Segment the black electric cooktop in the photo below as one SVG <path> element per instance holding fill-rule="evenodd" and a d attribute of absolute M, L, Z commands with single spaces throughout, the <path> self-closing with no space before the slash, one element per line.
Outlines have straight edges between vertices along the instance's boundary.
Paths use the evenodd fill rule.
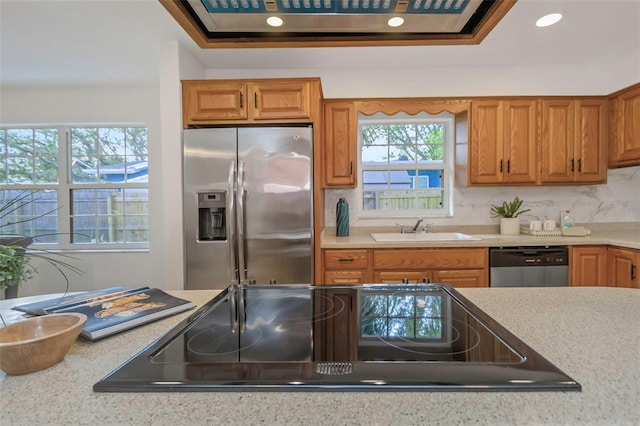
<path fill-rule="evenodd" d="M 444 284 L 394 285 L 372 284 L 361 286 L 231 286 L 113 372 L 94 385 L 94 390 L 100 392 L 186 391 L 495 391 L 579 391 L 581 386 L 449 286 Z"/>

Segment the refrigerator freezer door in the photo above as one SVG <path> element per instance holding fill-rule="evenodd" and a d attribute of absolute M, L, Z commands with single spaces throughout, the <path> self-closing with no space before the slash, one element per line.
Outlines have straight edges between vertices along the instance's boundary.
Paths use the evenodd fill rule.
<path fill-rule="evenodd" d="M 233 194 L 234 173 L 236 166 L 236 151 L 237 129 L 228 128 L 218 129 L 192 129 L 184 132 L 184 192 L 183 203 L 185 228 L 186 264 L 186 289 L 222 289 L 233 283 L 237 283 L 237 262 L 234 252 L 235 222 L 234 213 L 235 207 Z M 219 193 L 223 191 L 226 202 L 226 213 L 224 217 L 226 229 L 226 240 L 205 240 L 199 238 L 199 217 L 198 194 Z"/>
<path fill-rule="evenodd" d="M 313 267 L 312 232 L 312 174 L 312 127 L 275 127 L 271 128 L 238 128 L 238 169 L 240 173 L 238 180 L 238 237 L 241 284 L 255 279 L 256 284 L 311 284 Z"/>

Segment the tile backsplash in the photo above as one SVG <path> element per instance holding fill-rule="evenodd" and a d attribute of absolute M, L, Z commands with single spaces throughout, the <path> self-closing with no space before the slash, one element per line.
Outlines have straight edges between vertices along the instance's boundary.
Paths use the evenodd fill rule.
<path fill-rule="evenodd" d="M 516 195 L 524 200 L 524 205 L 532 211 L 520 216 L 523 223 L 527 223 L 533 219 L 554 219 L 559 223 L 561 210 L 572 209 L 576 223 L 640 222 L 640 166 L 608 170 L 607 184 L 566 186 L 468 187 L 454 189 L 454 201 L 453 216 L 445 218 L 428 218 L 429 222 L 435 225 L 497 225 L 499 220 L 490 216 L 490 205 L 512 200 Z M 336 227 L 335 207 L 340 197 L 345 197 L 351 206 L 350 219 L 351 226 L 392 226 L 398 223 L 411 223 L 413 218 L 366 219 L 358 217 L 355 189 L 327 189 L 325 193 L 325 227 Z"/>

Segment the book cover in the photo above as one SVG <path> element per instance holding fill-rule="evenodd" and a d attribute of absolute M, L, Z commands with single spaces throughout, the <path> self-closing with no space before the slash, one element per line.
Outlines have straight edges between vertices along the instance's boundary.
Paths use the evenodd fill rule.
<path fill-rule="evenodd" d="M 41 301 L 15 306 L 11 309 L 24 312 L 33 315 L 46 315 L 57 311 L 63 309 L 96 301 L 118 297 L 124 294 L 136 292 L 150 287 L 138 287 L 134 288 L 122 287 L 111 287 L 105 289 L 90 291 L 69 295 L 65 295 Z"/>
<path fill-rule="evenodd" d="M 118 297 L 98 300 L 93 302 L 73 306 L 54 311 L 57 313 L 70 312 L 84 313 L 88 319 L 81 333 L 82 337 L 93 341 L 163 318 L 194 308 L 195 304 L 189 301 L 168 294 L 158 288 L 148 288 L 133 292 L 129 292 Z"/>

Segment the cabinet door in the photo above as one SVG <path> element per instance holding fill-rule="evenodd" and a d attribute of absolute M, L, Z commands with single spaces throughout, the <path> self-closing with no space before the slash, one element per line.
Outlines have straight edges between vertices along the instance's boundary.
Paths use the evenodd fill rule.
<path fill-rule="evenodd" d="M 541 105 L 542 113 L 541 160 L 541 182 L 545 183 L 564 182 L 572 182 L 575 168 L 574 147 L 575 103 L 567 98 L 561 100 L 544 100 Z"/>
<path fill-rule="evenodd" d="M 430 271 L 376 271 L 374 274 L 374 283 L 392 284 L 403 283 L 405 279 L 411 284 L 422 283 L 426 280 L 430 283 L 432 278 Z"/>
<path fill-rule="evenodd" d="M 246 85 L 241 82 L 217 82 L 185 81 L 183 84 L 183 114 L 185 127 L 190 124 L 201 124 L 205 122 L 223 120 L 240 120 L 247 119 L 247 92 Z"/>
<path fill-rule="evenodd" d="M 433 282 L 438 283 L 443 283 L 448 284 L 454 287 L 462 288 L 467 287 L 488 287 L 488 282 L 487 269 L 483 270 L 442 270 L 432 271 Z"/>
<path fill-rule="evenodd" d="M 606 182 L 607 170 L 607 118 L 606 101 L 601 99 L 586 99 L 576 101 L 575 116 L 575 147 L 574 154 L 575 164 L 572 163 L 575 171 L 574 180 L 578 182 Z"/>
<path fill-rule="evenodd" d="M 611 131 L 610 135 L 611 141 L 610 140 L 611 151 L 609 162 L 609 166 L 636 165 L 640 164 L 640 83 L 624 91 L 610 99 L 610 127 Z"/>
<path fill-rule="evenodd" d="M 275 82 L 271 83 L 249 84 L 251 108 L 251 118 L 258 120 L 283 119 L 295 119 L 308 118 L 310 113 L 309 84 L 305 82 Z"/>
<path fill-rule="evenodd" d="M 486 184 L 502 182 L 504 165 L 503 140 L 504 133 L 503 110 L 501 102 L 496 100 L 487 100 L 485 101 L 473 101 L 471 105 L 471 137 L 469 145 L 469 152 L 470 174 L 469 179 L 471 184 Z"/>
<path fill-rule="evenodd" d="M 609 247 L 608 252 L 608 281 L 609 285 L 619 287 L 640 288 L 640 280 L 638 277 L 638 267 L 640 263 L 640 251 L 615 247 Z"/>
<path fill-rule="evenodd" d="M 324 161 L 325 165 L 324 176 L 325 187 L 357 187 L 357 169 L 356 164 L 358 144 L 357 139 L 357 114 L 353 102 L 339 101 L 327 101 L 324 105 Z"/>
<path fill-rule="evenodd" d="M 606 246 L 570 246 L 570 286 L 603 286 L 607 285 L 607 250 Z"/>
<path fill-rule="evenodd" d="M 503 181 L 513 183 L 535 183 L 538 175 L 537 170 L 537 102 L 533 100 L 515 100 L 505 102 L 504 109 L 505 114 L 504 125 L 504 156 L 506 160 Z"/>

